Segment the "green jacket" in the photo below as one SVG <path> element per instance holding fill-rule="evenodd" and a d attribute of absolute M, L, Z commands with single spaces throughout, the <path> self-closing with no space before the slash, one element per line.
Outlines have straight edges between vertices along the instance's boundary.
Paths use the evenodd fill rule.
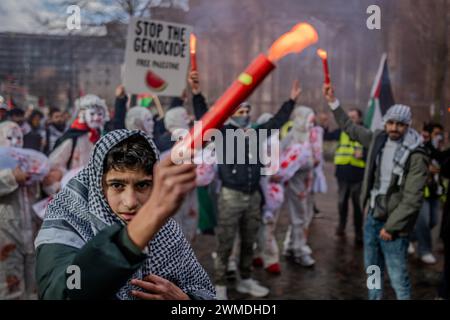
<path fill-rule="evenodd" d="M 427 177 L 428 171 L 428 158 L 424 149 L 419 147 L 410 154 L 405 166 L 404 177 L 401 184 L 398 185 L 399 176 L 393 174 L 392 179 L 383 203 L 387 211 L 384 215 L 376 211 L 374 213 L 374 218 L 381 220 L 386 222 L 384 227 L 386 231 L 396 236 L 405 236 L 409 234 L 413 228 L 423 201 L 423 192 Z M 360 142 L 364 147 L 368 149 L 368 153 L 360 199 L 362 207 L 365 207 L 370 197 L 370 191 L 379 183 L 380 169 L 376 162 L 378 156 L 382 150 L 388 137 L 384 130 L 378 130 L 374 132 L 362 126 L 354 124 L 341 107 L 338 107 L 333 113 L 338 124 L 352 139 Z"/>
<path fill-rule="evenodd" d="M 129 238 L 126 228 L 120 225 L 112 225 L 102 230 L 80 249 L 62 244 L 44 244 L 39 246 L 36 251 L 37 256 L 36 263 L 36 279 L 38 286 L 38 294 L 40 299 L 61 300 L 70 300 L 81 299 L 85 300 L 102 299 L 117 299 L 116 294 L 119 290 L 141 266 L 147 257 Z M 68 267 L 73 265 L 79 267 L 80 275 L 80 288 L 69 289 L 68 283 L 73 284 L 74 271 Z M 206 299 L 191 292 L 185 292 L 193 300 Z"/>
<path fill-rule="evenodd" d="M 65 299 L 115 299 L 115 294 L 140 266 L 146 257 L 132 242 L 129 238 L 125 228 L 119 225 L 114 225 L 106 228 L 80 249 L 60 244 L 45 244 L 38 247 L 36 252 L 37 256 L 36 263 L 36 278 L 38 286 L 38 294 L 40 299 L 60 300 Z M 67 283 L 73 272 L 68 272 L 70 265 L 79 266 L 81 283 L 81 289 L 68 289 Z"/>

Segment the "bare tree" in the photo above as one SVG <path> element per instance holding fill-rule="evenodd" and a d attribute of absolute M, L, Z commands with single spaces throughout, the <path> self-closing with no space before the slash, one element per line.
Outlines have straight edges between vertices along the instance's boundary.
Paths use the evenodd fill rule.
<path fill-rule="evenodd" d="M 131 17 L 150 17 L 152 8 L 161 7 L 180 9 L 186 11 L 189 9 L 188 0 L 101 0 L 97 1 L 81 0 L 49 0 L 49 10 L 42 12 L 33 12 L 31 9 L 29 12 L 39 24 L 45 27 L 51 33 L 56 32 L 65 34 L 69 33 L 90 34 L 94 34 L 102 30 L 106 26 L 117 24 L 127 24 Z M 74 5 L 80 8 L 82 20 L 82 31 L 71 31 L 66 29 L 67 8 Z"/>
<path fill-rule="evenodd" d="M 445 111 L 445 82 L 448 65 L 448 40 L 449 36 L 448 32 L 449 16 L 448 11 L 450 8 L 448 0 L 437 0 L 431 1 L 415 0 L 411 0 L 407 12 L 411 21 L 409 25 L 417 33 L 418 47 L 422 54 L 424 59 L 428 60 L 431 64 L 432 80 L 430 84 L 432 97 L 432 103 L 438 111 L 435 115 L 440 121 Z"/>

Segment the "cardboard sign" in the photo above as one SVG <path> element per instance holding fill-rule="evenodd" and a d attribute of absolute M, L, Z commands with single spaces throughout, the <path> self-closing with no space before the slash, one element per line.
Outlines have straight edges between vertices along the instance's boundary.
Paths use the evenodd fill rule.
<path fill-rule="evenodd" d="M 126 90 L 130 93 L 138 94 L 147 92 L 151 92 L 163 96 L 181 96 L 186 86 L 187 73 L 190 57 L 189 40 L 192 30 L 191 26 L 175 23 L 165 22 L 140 18 L 132 18 L 129 23 L 125 56 L 124 83 Z"/>

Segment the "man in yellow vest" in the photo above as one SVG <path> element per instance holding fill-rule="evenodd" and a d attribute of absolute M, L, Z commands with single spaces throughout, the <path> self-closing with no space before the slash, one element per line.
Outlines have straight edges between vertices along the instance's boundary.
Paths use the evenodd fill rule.
<path fill-rule="evenodd" d="M 334 161 L 336 168 L 335 176 L 338 182 L 338 200 L 339 224 L 336 231 L 336 235 L 340 237 L 345 236 L 345 229 L 347 221 L 348 211 L 348 206 L 349 198 L 352 198 L 353 210 L 353 216 L 355 235 L 355 243 L 362 246 L 362 228 L 363 216 L 361 206 L 359 200 L 360 192 L 364 175 L 365 162 L 365 158 L 363 146 L 359 142 L 352 140 L 345 132 L 340 129 L 330 132 L 325 128 L 324 140 L 338 140 L 338 145 L 335 152 Z M 348 113 L 349 118 L 356 124 L 362 124 L 362 112 L 358 109 L 351 109 Z"/>

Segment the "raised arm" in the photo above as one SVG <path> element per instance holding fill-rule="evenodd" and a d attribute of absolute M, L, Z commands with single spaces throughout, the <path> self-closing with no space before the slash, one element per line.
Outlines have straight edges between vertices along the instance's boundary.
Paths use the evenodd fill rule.
<path fill-rule="evenodd" d="M 188 82 L 189 83 L 193 97 L 193 107 L 196 120 L 198 120 L 208 111 L 208 107 L 205 99 L 201 92 L 199 77 L 199 75 L 197 71 L 192 71 L 189 73 Z"/>
<path fill-rule="evenodd" d="M 360 142 L 364 147 L 369 148 L 372 138 L 373 134 L 371 130 L 364 127 L 360 125 L 354 124 L 340 105 L 339 100 L 335 96 L 333 87 L 330 85 L 324 84 L 323 89 L 323 93 L 331 109 L 340 128 L 348 134 L 352 140 Z"/>
<path fill-rule="evenodd" d="M 298 80 L 295 80 L 292 86 L 289 99 L 285 102 L 283 104 L 276 114 L 267 122 L 259 126 L 258 125 L 258 129 L 279 129 L 288 121 L 295 106 L 295 104 L 301 94 L 302 90 L 299 84 Z"/>
<path fill-rule="evenodd" d="M 115 110 L 114 114 L 113 123 L 114 129 L 124 129 L 125 127 L 125 120 L 127 109 L 126 105 L 127 105 L 128 98 L 126 94 L 125 88 L 123 85 L 119 85 L 116 89 L 115 96 L 116 94 L 115 105 Z"/>

